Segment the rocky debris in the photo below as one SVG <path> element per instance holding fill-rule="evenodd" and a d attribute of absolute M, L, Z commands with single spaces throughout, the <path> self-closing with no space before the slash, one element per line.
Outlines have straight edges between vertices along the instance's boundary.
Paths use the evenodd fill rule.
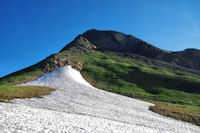
<path fill-rule="evenodd" d="M 45 72 L 51 72 L 58 68 L 68 65 L 70 65 L 75 69 L 79 71 L 82 70 L 83 64 L 81 61 L 77 61 L 70 58 L 70 56 L 66 56 L 66 54 L 64 57 L 60 58 L 59 59 L 58 55 L 54 54 L 48 57 L 44 60 L 39 63 L 38 65 L 42 67 Z"/>
<path fill-rule="evenodd" d="M 52 55 L 45 59 L 42 65 L 45 69 L 45 71 L 50 72 L 58 68 L 63 66 L 70 65 L 77 70 L 82 70 L 83 62 L 70 57 L 70 55 L 66 54 L 63 56 L 58 56 L 59 53 L 65 53 L 66 51 L 70 51 L 75 54 L 83 54 L 95 51 L 110 51 L 124 53 L 124 55 L 134 55 L 133 58 L 142 59 L 140 60 L 146 61 L 155 65 L 172 69 L 181 70 L 198 74 L 196 70 L 200 70 L 200 51 L 195 49 L 188 49 L 184 51 L 176 52 L 171 52 L 162 50 L 146 42 L 135 37 L 130 35 L 126 35 L 122 33 L 113 31 L 101 31 L 93 29 L 89 30 L 83 34 L 76 37 L 72 42 L 67 45 L 57 54 Z M 188 70 L 183 68 L 191 68 Z"/>
<path fill-rule="evenodd" d="M 67 45 L 59 52 L 48 57 L 39 63 L 27 68 L 4 77 L 0 79 L 1 80 L 9 77 L 14 75 L 18 75 L 27 71 L 31 71 L 33 68 L 42 70 L 44 73 L 53 71 L 58 68 L 63 66 L 70 65 L 77 70 L 82 70 L 83 62 L 80 57 L 85 54 L 87 54 L 96 51 L 102 51 L 100 52 L 108 51 L 117 52 L 126 55 L 133 55 L 132 58 L 145 61 L 154 65 L 161 67 L 170 68 L 168 69 L 178 70 L 186 72 L 190 72 L 195 74 L 199 74 L 200 66 L 200 50 L 194 49 L 187 49 L 183 51 L 173 52 L 162 50 L 146 42 L 131 35 L 126 35 L 122 33 L 114 31 L 101 31 L 93 29 L 87 31 L 83 34 L 76 37 L 72 42 Z"/>
<path fill-rule="evenodd" d="M 80 47 L 80 46 L 84 47 L 88 49 L 96 49 L 96 46 L 94 45 L 81 35 L 78 36 L 69 44 L 63 48 L 60 52 L 63 52 L 65 50 L 69 50 L 75 47 Z"/>

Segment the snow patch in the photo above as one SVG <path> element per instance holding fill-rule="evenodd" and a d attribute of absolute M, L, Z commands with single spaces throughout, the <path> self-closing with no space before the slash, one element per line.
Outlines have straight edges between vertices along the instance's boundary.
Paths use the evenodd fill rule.
<path fill-rule="evenodd" d="M 81 74 L 70 66 L 66 66 L 46 74 L 34 81 L 23 84 L 24 85 L 38 85 L 56 88 L 56 90 L 49 95 L 42 98 L 21 99 L 17 99 L 13 101 L 15 104 L 0 103 L 0 132 L 71 132 L 78 132 L 83 133 L 88 132 L 92 133 L 95 132 L 124 132 L 131 133 L 135 132 L 140 133 L 162 132 L 185 133 L 189 133 L 191 132 L 196 133 L 200 132 L 200 128 L 197 126 L 160 115 L 148 110 L 150 106 L 153 104 L 130 98 L 104 91 L 93 87 L 82 78 Z"/>
<path fill-rule="evenodd" d="M 22 85 L 38 85 L 51 86 L 52 82 L 57 82 L 54 84 L 58 84 L 56 86 L 60 84 L 64 84 L 63 83 L 67 85 L 66 83 L 70 84 L 68 85 L 69 87 L 71 83 L 76 83 L 90 87 L 93 87 L 86 81 L 85 80 L 80 73 L 81 72 L 79 72 L 71 67 L 72 66 L 67 66 L 59 68 L 52 72 L 50 72 L 46 74 L 38 79 L 37 80 L 28 82 L 29 83 L 21 84 Z"/>

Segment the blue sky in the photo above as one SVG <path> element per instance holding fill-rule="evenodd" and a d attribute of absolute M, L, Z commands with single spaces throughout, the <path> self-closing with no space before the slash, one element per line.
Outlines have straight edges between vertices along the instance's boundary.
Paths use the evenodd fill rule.
<path fill-rule="evenodd" d="M 200 49 L 200 1 L 198 0 L 0 0 L 0 77 L 16 71 L 34 64 L 52 54 L 57 52 L 76 37 L 79 34 L 81 34 L 87 30 L 93 28 L 101 30 L 114 30 L 133 35 L 150 43 L 162 49 L 173 51 L 182 50 L 186 48 L 195 48 Z"/>

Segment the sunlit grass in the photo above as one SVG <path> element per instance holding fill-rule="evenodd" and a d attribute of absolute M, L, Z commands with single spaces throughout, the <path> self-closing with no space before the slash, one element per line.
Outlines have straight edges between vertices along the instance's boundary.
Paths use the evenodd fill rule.
<path fill-rule="evenodd" d="M 39 86 L 0 86 L 0 101 L 5 102 L 7 102 L 13 99 L 17 98 L 21 99 L 26 98 L 41 97 L 45 95 L 49 95 L 49 94 L 56 89 L 47 87 Z"/>
<path fill-rule="evenodd" d="M 67 61 L 73 64 L 84 64 L 81 72 L 84 78 L 95 87 L 119 94 L 131 97 L 150 101 L 154 103 L 158 101 L 159 105 L 151 108 L 152 110 L 163 115 L 169 116 L 178 119 L 180 117 L 176 114 L 181 114 L 181 118 L 185 115 L 187 121 L 194 116 L 199 116 L 200 94 L 200 76 L 192 73 L 187 72 L 174 69 L 170 69 L 163 67 L 156 66 L 150 63 L 137 59 L 125 56 L 121 53 L 105 52 L 87 52 L 83 53 L 83 51 L 87 51 L 87 49 L 81 47 L 80 49 L 75 48 L 70 51 L 64 51 L 55 55 L 61 59 L 67 58 Z M 46 92 L 39 87 L 35 90 L 31 87 L 26 88 L 19 89 L 18 86 L 6 86 L 9 85 L 14 85 L 34 80 L 43 75 L 45 71 L 41 64 L 39 65 L 35 65 L 26 69 L 20 71 L 4 78 L 0 79 L 0 93 L 1 93 L 0 97 L 4 96 L 3 100 L 7 99 L 20 98 L 39 97 L 43 94 L 45 95 L 50 93 L 51 89 Z M 175 115 L 169 111 L 174 109 L 178 111 Z M 161 113 L 160 108 L 164 108 L 166 113 Z M 54 58 L 49 58 L 50 62 L 54 61 Z M 12 91 L 9 91 L 9 88 L 12 88 Z M 4 85 L 4 89 L 2 89 L 2 85 Z M 42 94 L 38 92 L 42 90 Z M 173 104 L 173 108 L 171 107 Z M 197 124 L 198 122 L 194 123 Z"/>
<path fill-rule="evenodd" d="M 155 103 L 155 106 L 151 106 L 150 109 L 151 110 L 162 115 L 163 115 L 174 118 L 180 120 L 181 120 L 195 124 L 200 126 L 200 107 L 198 106 L 183 105 L 175 104 L 158 103 Z"/>
<path fill-rule="evenodd" d="M 156 107 L 151 107 L 151 111 L 152 110 L 163 115 L 169 116 L 178 119 L 193 123 L 198 125 L 200 120 L 200 96 L 199 92 L 200 88 L 200 83 L 199 76 L 190 73 L 172 70 L 155 66 L 144 62 L 128 58 L 124 58 L 111 53 L 96 52 L 91 55 L 86 55 L 83 57 L 84 63 L 83 69 L 81 72 L 84 78 L 94 86 L 108 91 L 131 97 L 150 101 L 154 103 L 159 102 Z M 164 113 L 159 109 L 161 108 L 165 109 Z M 171 112 L 176 109 L 176 113 Z"/>

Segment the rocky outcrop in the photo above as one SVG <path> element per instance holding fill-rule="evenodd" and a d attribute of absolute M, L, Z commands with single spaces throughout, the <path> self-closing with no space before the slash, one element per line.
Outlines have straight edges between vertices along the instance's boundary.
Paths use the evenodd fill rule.
<path fill-rule="evenodd" d="M 114 31 L 101 31 L 93 29 L 87 31 L 83 34 L 78 36 L 70 43 L 63 48 L 58 54 L 61 53 L 65 53 L 65 51 L 72 51 L 73 54 L 83 54 L 88 52 L 97 51 L 111 51 L 123 53 L 125 55 L 132 54 L 137 55 L 141 58 L 142 56 L 146 58 L 145 60 L 152 62 L 156 62 L 160 61 L 169 63 L 165 66 L 165 63 L 153 63 L 154 65 L 158 64 L 158 66 L 169 68 L 170 64 L 171 64 L 174 69 L 179 68 L 179 66 L 186 68 L 189 68 L 195 70 L 200 70 L 200 51 L 196 49 L 187 49 L 183 51 L 173 52 L 163 50 L 156 47 L 146 42 L 131 35 L 126 35 L 122 33 Z M 74 68 L 80 71 L 82 69 L 82 65 L 83 63 L 79 61 L 77 62 L 73 59 L 67 54 L 61 57 L 56 54 L 49 57 L 44 61 L 43 66 L 45 67 L 45 71 L 51 71 L 55 70 L 55 69 L 66 65 L 70 65 Z M 187 71 L 191 72 L 193 70 L 185 70 L 181 68 L 181 70 Z M 195 73 L 197 72 L 193 72 L 191 73 Z"/>
<path fill-rule="evenodd" d="M 55 55 L 52 55 L 48 57 L 44 60 L 39 63 L 38 65 L 39 65 L 45 69 L 42 69 L 46 72 L 50 72 L 53 71 L 58 68 L 68 65 L 70 65 L 75 69 L 79 71 L 82 69 L 83 63 L 81 61 L 77 61 L 70 58 L 70 56 L 66 55 L 65 57 L 59 58 L 58 55 L 54 54 Z"/>
<path fill-rule="evenodd" d="M 94 30 L 94 29 L 86 32 L 82 35 L 88 40 L 97 47 L 98 50 L 107 51 L 111 51 L 127 53 L 132 53 L 145 56 L 152 58 L 155 58 L 161 54 L 168 54 L 169 52 L 162 50 L 144 41 L 130 35 L 125 35 L 125 34 L 113 31 L 102 31 Z"/>
<path fill-rule="evenodd" d="M 125 35 L 125 34 L 113 31 L 101 31 L 93 29 L 84 33 L 82 36 L 88 40 L 91 44 L 95 46 L 96 50 L 105 51 L 110 51 L 119 52 L 127 54 L 134 54 L 147 57 L 148 58 L 159 60 L 176 65 L 192 69 L 199 70 L 200 70 L 200 50 L 194 49 L 187 49 L 183 51 L 173 52 L 163 50 L 156 47 L 146 42 L 131 35 Z"/>
<path fill-rule="evenodd" d="M 173 52 L 166 51 L 158 48 L 146 42 L 131 35 L 125 35 L 125 34 L 113 31 L 101 31 L 93 29 L 88 31 L 83 34 L 76 37 L 72 42 L 67 45 L 59 52 L 50 56 L 38 63 L 29 67 L 16 72 L 1 78 L 0 77 L 0 81 L 4 82 L 3 79 L 10 84 L 11 80 L 6 80 L 13 76 L 17 77 L 19 75 L 25 75 L 21 81 L 15 83 L 26 82 L 30 80 L 33 80 L 45 73 L 50 72 L 58 68 L 63 66 L 70 65 L 76 70 L 81 71 L 84 63 L 81 58 L 84 54 L 89 54 L 94 51 L 110 51 L 118 52 L 125 57 L 134 58 L 138 60 L 141 60 L 148 63 L 156 66 L 163 67 L 174 70 L 178 70 L 192 73 L 200 75 L 199 73 L 200 67 L 200 50 L 194 49 L 187 49 L 183 51 Z M 26 79 L 26 76 L 32 74 L 32 79 Z"/>
<path fill-rule="evenodd" d="M 78 36 L 70 43 L 63 48 L 60 52 L 62 52 L 66 50 L 69 50 L 76 47 L 84 47 L 88 49 L 96 49 L 96 46 L 89 41 L 84 37 L 81 35 Z"/>

